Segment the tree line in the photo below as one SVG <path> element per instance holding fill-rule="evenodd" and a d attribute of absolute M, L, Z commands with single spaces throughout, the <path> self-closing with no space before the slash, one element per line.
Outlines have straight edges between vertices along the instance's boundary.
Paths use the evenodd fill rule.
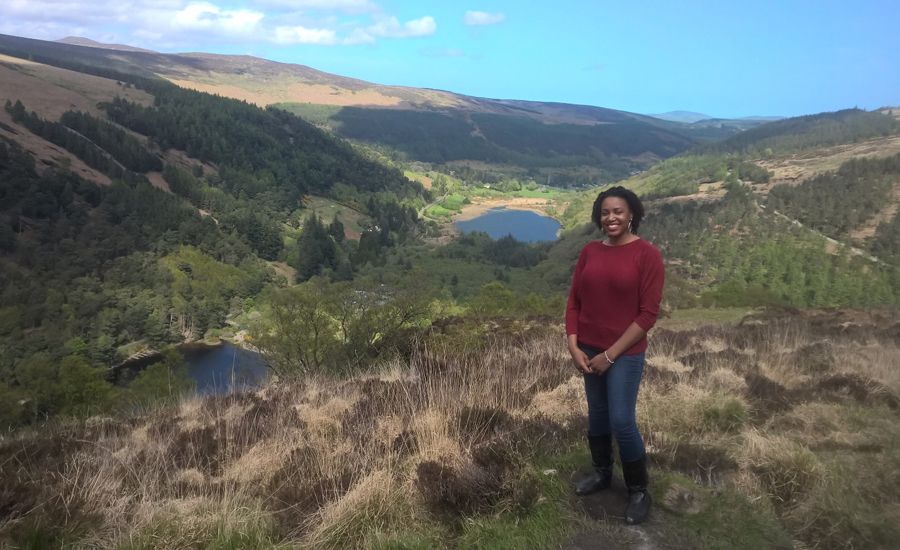
<path fill-rule="evenodd" d="M 900 154 L 881 159 L 852 159 L 842 164 L 837 170 L 818 175 L 798 185 L 778 185 L 771 189 L 767 203 L 779 211 L 827 235 L 840 239 L 848 238 L 851 231 L 874 218 L 890 199 L 892 187 L 900 176 Z"/>
<path fill-rule="evenodd" d="M 781 154 L 810 148 L 858 142 L 863 140 L 891 135 L 900 131 L 900 122 L 890 116 L 877 112 L 869 112 L 857 108 L 790 118 L 771 122 L 752 128 L 719 142 L 704 146 L 702 150 L 710 152 L 721 152 L 744 153 L 755 155 Z"/>

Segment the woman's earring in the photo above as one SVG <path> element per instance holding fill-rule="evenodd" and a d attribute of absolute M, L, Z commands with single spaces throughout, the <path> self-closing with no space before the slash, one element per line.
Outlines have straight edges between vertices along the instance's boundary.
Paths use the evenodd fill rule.
<path fill-rule="evenodd" d="M 628 224 L 627 228 L 630 234 L 632 226 L 632 222 L 630 218 Z"/>

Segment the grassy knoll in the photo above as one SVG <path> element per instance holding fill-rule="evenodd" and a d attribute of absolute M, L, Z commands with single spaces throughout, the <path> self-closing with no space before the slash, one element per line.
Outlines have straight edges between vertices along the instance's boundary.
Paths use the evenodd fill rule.
<path fill-rule="evenodd" d="M 370 220 L 369 217 L 352 208 L 328 198 L 310 195 L 303 199 L 305 209 L 296 211 L 294 220 L 296 227 L 292 234 L 287 232 L 295 240 L 299 236 L 304 220 L 309 216 L 315 214 L 327 224 L 336 218 L 344 225 L 346 236 L 358 240 L 360 235 L 365 229 Z"/>
<path fill-rule="evenodd" d="M 337 125 L 339 128 L 339 122 L 335 121 L 333 117 L 341 110 L 342 106 L 305 103 L 278 103 L 271 106 L 287 111 L 300 117 L 314 124 L 321 126 L 328 126 Z"/>
<path fill-rule="evenodd" d="M 571 482 L 586 471 L 587 455 L 581 440 L 585 425 L 582 384 L 572 373 L 559 328 L 542 321 L 487 320 L 489 336 L 463 337 L 477 326 L 462 322 L 437 325 L 410 358 L 393 360 L 347 379 L 323 375 L 276 382 L 256 392 L 216 397 L 193 397 L 171 407 L 126 418 L 59 422 L 1 440 L 0 543 L 14 548 L 40 546 L 234 548 L 308 547 L 323 548 L 644 548 L 790 548 L 795 540 L 806 547 L 889 548 L 900 534 L 894 516 L 900 493 L 895 474 L 900 463 L 897 411 L 900 406 L 896 314 L 847 311 L 797 313 L 755 313 L 734 324 L 656 330 L 648 356 L 638 414 L 651 459 L 655 507 L 650 520 L 639 528 L 624 528 L 620 518 L 625 496 L 617 473 L 613 489 L 583 500 L 571 496 Z"/>
<path fill-rule="evenodd" d="M 485 184 L 478 182 L 467 183 L 461 180 L 439 172 L 423 172 L 406 171 L 407 177 L 427 184 L 435 197 L 435 202 L 424 209 L 422 213 L 425 218 L 445 224 L 456 214 L 474 215 L 486 208 L 503 206 L 536 210 L 555 219 L 561 219 L 571 203 L 581 195 L 572 191 L 542 186 L 530 181 L 523 184 L 516 180 L 504 180 L 495 184 Z"/>

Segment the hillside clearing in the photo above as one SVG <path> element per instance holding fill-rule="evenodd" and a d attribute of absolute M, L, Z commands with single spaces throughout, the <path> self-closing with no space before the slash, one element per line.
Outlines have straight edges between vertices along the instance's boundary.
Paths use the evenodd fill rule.
<path fill-rule="evenodd" d="M 825 172 L 837 170 L 844 163 L 851 159 L 866 158 L 885 158 L 900 152 L 900 135 L 868 140 L 862 142 L 815 149 L 784 157 L 777 157 L 773 159 L 759 159 L 752 161 L 772 172 L 773 176 L 768 183 L 753 186 L 755 191 L 764 195 L 776 185 L 783 184 L 797 184 Z"/>
<path fill-rule="evenodd" d="M 13 121 L 9 114 L 4 110 L 0 110 L 0 136 L 16 143 L 34 156 L 37 161 L 36 166 L 39 173 L 43 173 L 49 167 L 56 167 L 66 169 L 89 181 L 106 186 L 111 185 L 112 181 L 108 176 L 90 167 L 72 153 L 33 134 L 27 129 Z"/>
<path fill-rule="evenodd" d="M 142 105 L 152 105 L 153 97 L 147 92 L 120 84 L 113 80 L 28 61 L 0 54 L 0 102 L 22 100 L 27 108 L 50 120 L 58 120 L 62 113 L 69 110 L 80 110 L 95 115 L 101 115 L 96 103 L 112 101 L 117 96 Z"/>

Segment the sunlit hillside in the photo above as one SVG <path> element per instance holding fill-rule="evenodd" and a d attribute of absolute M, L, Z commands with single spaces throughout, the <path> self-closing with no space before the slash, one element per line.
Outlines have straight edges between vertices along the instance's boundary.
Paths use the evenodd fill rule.
<path fill-rule="evenodd" d="M 625 491 L 617 482 L 611 493 L 575 502 L 569 486 L 588 464 L 582 441 L 585 413 L 580 379 L 574 376 L 559 329 L 540 320 L 437 327 L 406 359 L 387 362 L 345 379 L 322 375 L 275 381 L 258 391 L 213 397 L 187 397 L 176 404 L 119 418 L 95 417 L 21 432 L 0 442 L 2 473 L 0 540 L 21 545 L 64 543 L 98 548 L 221 547 L 557 547 L 599 548 L 613 539 L 628 547 L 687 548 L 889 547 L 898 535 L 894 514 L 900 489 L 894 475 L 900 463 L 896 417 L 900 400 L 898 321 L 895 315 L 849 311 L 807 311 L 745 316 L 738 324 L 703 325 L 683 314 L 665 322 L 654 332 L 638 408 L 652 461 L 652 489 L 659 505 L 650 522 L 636 531 L 619 526 Z M 452 344 L 468 334 L 466 348 Z"/>

